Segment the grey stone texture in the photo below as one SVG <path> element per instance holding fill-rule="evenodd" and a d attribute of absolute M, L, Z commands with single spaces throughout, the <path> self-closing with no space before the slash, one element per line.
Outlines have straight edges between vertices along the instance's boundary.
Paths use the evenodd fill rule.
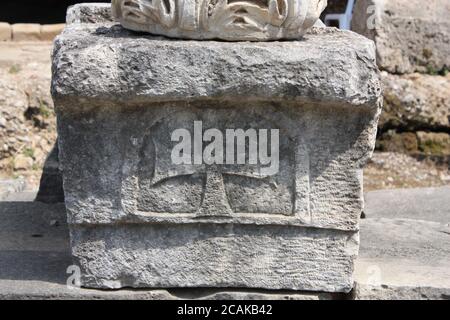
<path fill-rule="evenodd" d="M 416 0 L 358 0 L 355 5 L 352 23 L 352 30 L 366 36 L 375 41 L 377 48 L 378 65 L 382 69 L 392 73 L 434 72 L 450 68 L 450 24 L 449 20 L 450 10 L 450 2 L 446 0 L 432 0 L 428 1 Z"/>
<path fill-rule="evenodd" d="M 262 43 L 233 43 L 206 41 L 180 41 L 133 33 L 113 24 L 75 24 L 69 25 L 54 43 L 52 90 L 58 121 L 60 157 L 73 256 L 82 269 L 82 284 L 93 288 L 150 287 L 222 287 L 347 292 L 353 288 L 353 263 L 358 251 L 358 224 L 363 205 L 362 188 L 362 169 L 374 149 L 377 121 L 381 107 L 381 92 L 373 42 L 353 33 L 324 28 L 313 29 L 302 41 Z M 203 121 L 203 129 L 280 129 L 280 170 L 270 177 L 260 174 L 262 166 L 238 165 L 209 166 L 203 165 L 175 166 L 169 157 L 173 146 L 170 136 L 175 129 L 185 128 L 192 132 L 193 121 Z"/>
<path fill-rule="evenodd" d="M 71 239 L 74 246 L 72 252 L 86 273 L 84 283 L 88 286 L 108 288 L 137 287 L 169 288 L 174 287 L 203 287 L 283 289 L 333 292 L 350 291 L 353 286 L 352 279 L 353 261 L 357 253 L 358 238 L 343 232 L 282 227 L 229 224 L 212 224 L 200 223 L 179 225 L 154 225 L 98 226 L 89 228 L 73 226 L 71 230 Z"/>
<path fill-rule="evenodd" d="M 379 216 L 387 216 L 392 212 L 392 218 L 370 218 L 361 220 L 361 243 L 360 252 L 355 269 L 355 287 L 353 294 L 355 299 L 399 300 L 412 299 L 450 299 L 450 228 L 447 215 L 447 223 L 435 222 L 436 218 L 425 202 L 421 206 L 421 214 L 407 219 L 399 218 L 403 209 L 398 203 L 393 202 L 389 211 Z M 409 195 L 407 190 L 401 192 L 407 199 L 413 197 L 419 190 L 413 190 Z M 373 203 L 368 202 L 368 210 L 374 212 Z M 423 190 L 424 194 L 429 190 Z"/>
<path fill-rule="evenodd" d="M 53 41 L 56 36 L 61 33 L 65 26 L 65 24 L 47 24 L 45 25 L 41 25 L 40 35 L 40 39 L 44 41 Z"/>
<path fill-rule="evenodd" d="M 112 16 L 110 3 L 80 3 L 72 6 L 68 8 L 66 16 L 66 24 L 79 23 L 96 23 L 111 22 L 114 20 Z"/>
<path fill-rule="evenodd" d="M 57 147 L 56 144 L 45 163 L 38 194 L 37 199 L 35 200 L 50 203 L 64 202 L 64 197 L 62 181 L 62 173 L 59 168 L 59 161 Z M 82 3 L 69 7 L 67 14 L 67 24 L 78 23 L 96 23 L 113 22 L 113 18 L 111 12 L 111 7 L 109 4 L 101 3 Z M 318 28 L 325 27 L 322 21 L 318 20 L 314 26 Z"/>

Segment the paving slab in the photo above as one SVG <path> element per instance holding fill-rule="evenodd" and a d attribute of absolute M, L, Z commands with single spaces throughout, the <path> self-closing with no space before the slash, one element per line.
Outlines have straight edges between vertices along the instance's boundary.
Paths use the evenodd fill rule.
<path fill-rule="evenodd" d="M 361 241 L 360 254 L 356 262 L 355 275 L 356 286 L 353 293 L 355 299 L 450 299 L 450 224 L 429 221 L 406 219 L 369 218 L 361 221 Z"/>
<path fill-rule="evenodd" d="M 53 59 L 52 94 L 58 121 L 58 144 L 70 229 L 72 252 L 81 267 L 83 284 L 92 288 L 232 287 L 338 292 L 349 292 L 353 286 L 352 272 L 358 246 L 357 226 L 362 209 L 362 168 L 373 151 L 378 116 L 381 108 L 381 93 L 372 42 L 354 33 L 322 28 L 310 32 L 301 42 L 237 43 L 169 40 L 148 35 L 139 35 L 112 24 L 84 24 L 72 23 L 57 37 Z M 205 130 L 214 129 L 221 134 L 228 128 L 246 128 L 281 131 L 280 145 L 281 169 L 268 172 L 262 162 L 242 166 L 233 160 L 192 163 L 174 161 L 172 155 L 173 141 L 169 140 L 174 131 L 184 127 L 190 135 L 200 129 L 200 122 Z M 224 152 L 231 155 L 235 148 L 228 143 Z"/>
<path fill-rule="evenodd" d="M 366 206 L 364 211 L 366 218 L 393 218 L 410 219 L 430 221 L 445 223 L 450 223 L 450 185 L 444 187 L 407 189 L 381 190 L 369 192 L 365 195 Z"/>

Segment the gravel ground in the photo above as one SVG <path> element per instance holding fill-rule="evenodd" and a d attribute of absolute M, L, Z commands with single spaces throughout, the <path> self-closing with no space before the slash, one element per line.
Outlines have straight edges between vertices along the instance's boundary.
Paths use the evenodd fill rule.
<path fill-rule="evenodd" d="M 449 165 L 450 161 L 449 157 L 441 157 L 437 158 L 418 156 L 413 156 L 399 153 L 383 152 L 375 152 L 372 158 L 364 171 L 364 183 L 365 191 L 384 189 L 405 188 L 432 187 L 450 185 L 450 171 Z"/>

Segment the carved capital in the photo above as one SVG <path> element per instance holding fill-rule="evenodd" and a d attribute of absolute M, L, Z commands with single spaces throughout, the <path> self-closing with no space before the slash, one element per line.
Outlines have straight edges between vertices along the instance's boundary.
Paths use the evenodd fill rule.
<path fill-rule="evenodd" d="M 244 40 L 259 41 L 282 39 L 295 39 L 300 37 L 318 20 L 321 13 L 327 4 L 327 0 L 112 0 L 112 9 L 114 17 L 126 28 L 137 31 L 141 31 L 178 38 L 199 39 L 220 39 L 232 41 Z"/>

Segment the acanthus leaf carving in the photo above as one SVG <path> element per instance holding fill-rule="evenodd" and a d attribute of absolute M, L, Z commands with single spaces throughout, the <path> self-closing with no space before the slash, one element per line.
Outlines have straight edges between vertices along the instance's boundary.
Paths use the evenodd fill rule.
<path fill-rule="evenodd" d="M 132 22 L 145 24 L 151 22 L 159 24 L 167 28 L 170 28 L 174 26 L 176 22 L 176 9 L 175 0 L 131 0 L 117 1 L 118 0 L 112 2 L 113 7 L 116 6 L 116 10 L 115 8 L 112 13 L 119 13 L 126 19 L 130 19 Z"/>
<path fill-rule="evenodd" d="M 311 25 L 311 21 L 317 21 L 327 2 L 326 0 L 113 0 L 112 4 L 114 16 L 118 19 L 125 28 L 178 38 L 201 39 L 248 40 L 296 39 L 303 35 Z"/>

